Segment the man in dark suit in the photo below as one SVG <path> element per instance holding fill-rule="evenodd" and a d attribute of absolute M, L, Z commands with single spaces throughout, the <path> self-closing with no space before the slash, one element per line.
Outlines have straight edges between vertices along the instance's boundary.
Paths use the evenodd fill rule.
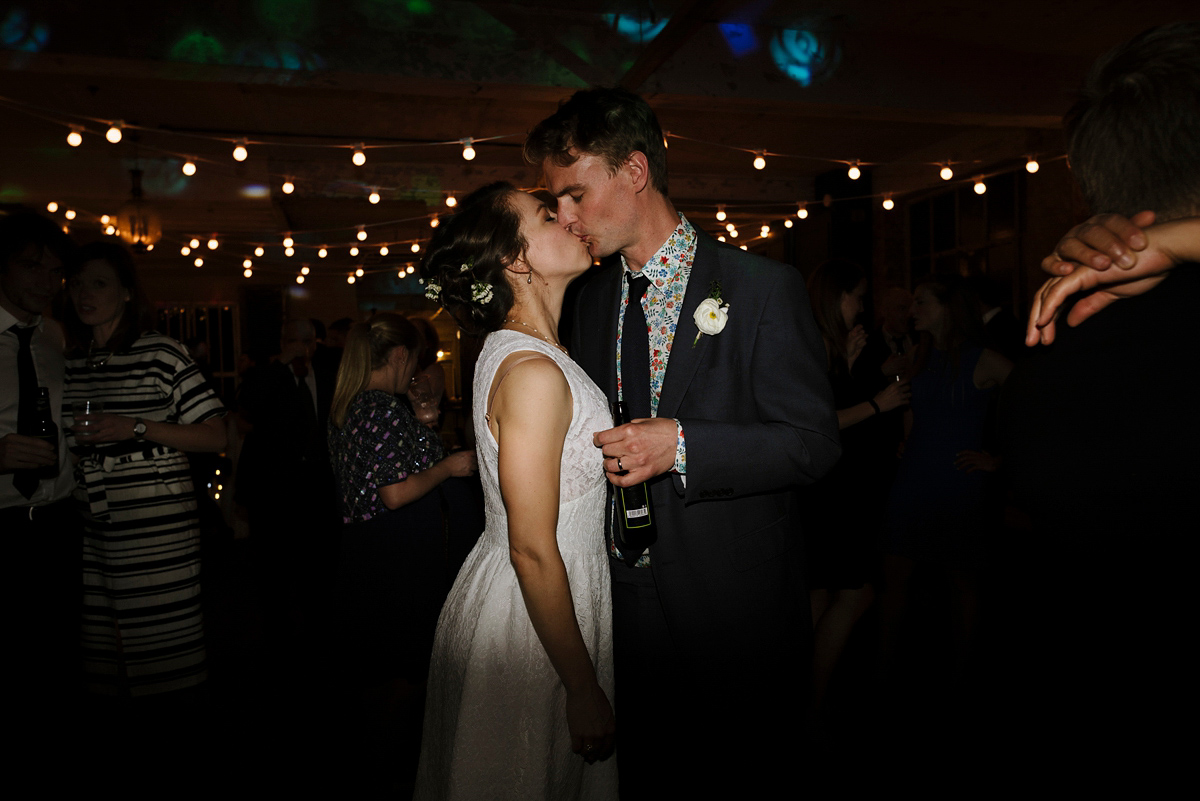
<path fill-rule="evenodd" d="M 623 397 L 633 422 L 596 435 L 611 483 L 623 487 L 649 481 L 659 538 L 645 555 L 612 553 L 617 723 L 623 799 L 717 788 L 771 788 L 790 773 L 790 758 L 804 748 L 803 715 L 807 702 L 811 622 L 795 488 L 822 477 L 841 453 L 822 345 L 799 271 L 718 243 L 678 214 L 667 195 L 666 155 L 661 129 L 645 100 L 618 88 L 579 92 L 530 134 L 525 158 L 542 167 L 562 225 L 588 243 L 592 256 L 621 262 L 597 273 L 578 295 L 571 352 L 611 400 Z"/>
<path fill-rule="evenodd" d="M 318 603 L 312 592 L 328 582 L 313 580 L 328 575 L 329 555 L 336 555 L 337 521 L 333 477 L 329 461 L 326 430 L 334 385 L 334 374 L 312 361 L 316 343 L 315 331 L 310 320 L 291 320 L 283 326 L 279 359 L 265 366 L 243 389 L 240 401 L 243 413 L 251 426 L 238 467 L 237 500 L 247 508 L 252 546 L 269 617 L 281 628 L 274 632 L 295 635 L 310 622 Z"/>

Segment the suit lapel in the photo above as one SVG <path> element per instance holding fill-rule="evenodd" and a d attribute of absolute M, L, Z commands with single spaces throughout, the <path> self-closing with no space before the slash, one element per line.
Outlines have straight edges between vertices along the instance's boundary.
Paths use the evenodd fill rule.
<path fill-rule="evenodd" d="M 581 341 L 590 345 L 593 349 L 589 356 L 588 372 L 610 402 L 617 399 L 616 362 L 616 351 L 618 316 L 620 307 L 622 271 L 619 262 L 615 265 L 606 267 L 595 283 L 596 291 L 593 296 L 594 309 L 581 316 L 584 325 L 592 324 L 596 326 L 595 332 L 581 331 Z"/>
<path fill-rule="evenodd" d="M 711 339 L 708 335 L 695 340 L 699 332 L 694 320 L 694 314 L 700 303 L 709 296 L 711 283 L 720 279 L 720 265 L 715 242 L 697 228 L 697 249 L 668 361 L 657 412 L 658 417 L 674 417 L 692 380 Z"/>

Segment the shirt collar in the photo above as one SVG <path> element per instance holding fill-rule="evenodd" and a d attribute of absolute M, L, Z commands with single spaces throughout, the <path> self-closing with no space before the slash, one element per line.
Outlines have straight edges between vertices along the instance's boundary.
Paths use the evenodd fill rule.
<path fill-rule="evenodd" d="M 6 309 L 0 306 L 0 332 L 6 331 L 14 325 L 22 327 L 36 327 L 39 331 L 43 330 L 44 322 L 43 316 L 39 314 L 35 314 L 30 324 L 26 324 L 21 322 Z"/>
<path fill-rule="evenodd" d="M 694 260 L 697 237 L 695 230 L 688 220 L 680 213 L 680 223 L 664 243 L 646 263 L 640 272 L 649 279 L 651 288 L 664 286 L 673 275 L 684 269 L 689 268 Z M 623 254 L 620 260 L 625 273 L 633 273 Z"/>

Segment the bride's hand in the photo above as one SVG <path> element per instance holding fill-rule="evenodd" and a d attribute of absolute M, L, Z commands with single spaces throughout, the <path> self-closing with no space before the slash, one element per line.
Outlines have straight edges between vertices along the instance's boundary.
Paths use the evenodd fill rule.
<path fill-rule="evenodd" d="M 577 692 L 568 691 L 566 702 L 567 720 L 572 742 L 572 750 L 581 755 L 589 764 L 609 757 L 613 751 L 615 735 L 615 721 L 612 707 L 604 692 L 597 683 L 593 682 L 588 686 Z"/>

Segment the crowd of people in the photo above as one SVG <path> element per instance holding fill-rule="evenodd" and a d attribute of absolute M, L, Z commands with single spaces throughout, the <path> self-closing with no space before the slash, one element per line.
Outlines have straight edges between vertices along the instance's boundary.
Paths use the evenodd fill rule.
<path fill-rule="evenodd" d="M 321 349 L 314 320 L 287 320 L 277 355 L 252 369 L 228 410 L 183 345 L 153 331 L 131 254 L 116 244 L 75 245 L 53 222 L 27 211 L 0 217 L 0 516 L 16 567 L 8 587 L 23 659 L 10 661 L 15 680 L 45 704 L 21 723 L 49 736 L 84 695 L 107 699 L 96 712 L 160 728 L 204 688 L 210 667 L 204 629 L 198 496 L 186 454 L 220 453 L 242 435 L 234 492 L 245 513 L 262 631 L 287 669 L 356 710 L 387 702 L 425 721 L 413 759 L 416 798 L 644 798 L 797 788 L 797 755 L 851 729 L 830 697 L 840 670 L 841 696 L 902 697 L 913 674 L 933 671 L 952 693 L 976 661 L 983 574 L 1019 633 L 1003 645 L 1014 686 L 997 693 L 1025 718 L 1024 748 L 1068 739 L 1094 756 L 1152 751 L 1147 708 L 1182 701 L 1186 591 L 1181 554 L 1199 441 L 1186 365 L 1200 245 L 1200 26 L 1188 22 L 1148 31 L 1100 61 L 1067 121 L 1071 164 L 1096 217 L 1068 233 L 1042 267 L 1053 276 L 1037 294 L 1022 352 L 989 286 L 957 275 L 927 275 L 913 287 L 875 287 L 862 266 L 830 260 L 803 282 L 798 270 L 717 242 L 677 212 L 668 195 L 663 133 L 645 100 L 621 89 L 582 90 L 531 131 L 524 157 L 542 169 L 550 199 L 499 182 L 477 189 L 435 233 L 420 268 L 427 295 L 483 343 L 473 379 L 474 450 L 448 450 L 438 428 L 445 381 L 431 324 L 390 312 L 332 324 Z M 622 489 L 644 487 L 658 538 L 634 552 L 614 534 Z M 931 613 L 945 618 L 940 665 L 906 641 Z M 871 672 L 848 678 L 845 656 L 872 614 Z M 599 259 L 610 262 L 587 277 L 568 311 L 567 288 Z M 621 401 L 633 421 L 614 426 L 611 405 Z M 877 325 L 864 320 L 865 297 L 876 298 Z M 382 754 L 373 769 L 386 776 L 397 756 Z"/>

